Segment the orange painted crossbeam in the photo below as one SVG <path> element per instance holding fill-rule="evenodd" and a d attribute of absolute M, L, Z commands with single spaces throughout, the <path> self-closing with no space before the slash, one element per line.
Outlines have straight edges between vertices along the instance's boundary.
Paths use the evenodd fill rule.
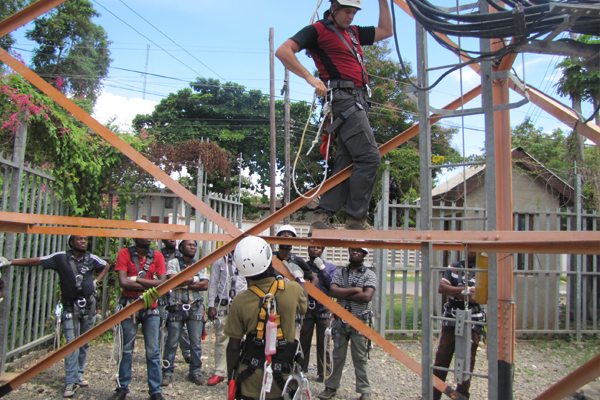
<path fill-rule="evenodd" d="M 553 385 L 533 400 L 561 400 L 572 394 L 577 390 L 600 376 L 600 355 L 598 355 Z"/>
<path fill-rule="evenodd" d="M 190 192 L 149 160 L 134 149 L 127 143 L 84 111 L 64 95 L 0 47 L 0 60 L 20 74 L 31 83 L 80 120 L 91 129 L 147 172 L 162 183 L 185 201 L 231 235 L 239 233 L 239 229 L 229 221 Z"/>
<path fill-rule="evenodd" d="M 10 222 L 24 224 L 44 224 L 67 225 L 92 227 L 101 228 L 113 228 L 166 231 L 171 232 L 189 232 L 189 226 L 185 225 L 168 224 L 160 223 L 138 223 L 133 221 L 100 219 L 79 217 L 70 217 L 53 215 L 35 214 L 29 214 L 6 212 L 0 211 L 0 221 L 5 222 Z"/>
<path fill-rule="evenodd" d="M 34 3 L 17 13 L 1 21 L 0 22 L 0 38 L 8 34 L 50 10 L 66 1 L 67 0 L 41 0 Z"/>
<path fill-rule="evenodd" d="M 287 244 L 299 246 L 321 245 L 327 247 L 354 247 L 358 244 L 362 247 L 382 249 L 407 250 L 421 250 L 421 243 L 433 242 L 433 248 L 437 251 L 443 250 L 462 251 L 468 247 L 469 251 L 481 251 L 497 253 L 520 253 L 527 254 L 531 253 L 544 254 L 582 254 L 593 255 L 600 254 L 600 240 L 593 240 L 571 241 L 567 240 L 559 241 L 540 241 L 536 242 L 520 241 L 472 241 L 468 240 L 460 241 L 434 241 L 426 239 L 408 240 L 385 240 L 362 238 L 359 242 L 355 239 L 334 238 L 327 234 L 318 234 L 317 230 L 313 230 L 313 238 L 288 238 L 284 240 L 278 237 L 262 237 L 270 243 Z M 478 234 L 480 231 L 467 233 Z"/>

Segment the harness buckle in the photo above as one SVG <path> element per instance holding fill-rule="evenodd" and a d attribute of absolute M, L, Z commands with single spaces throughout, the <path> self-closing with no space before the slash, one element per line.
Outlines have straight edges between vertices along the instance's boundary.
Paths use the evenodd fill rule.
<path fill-rule="evenodd" d="M 84 298 L 80 299 L 78 299 L 77 302 L 78 307 L 82 309 L 83 307 L 84 309 L 87 303 L 87 300 Z"/>
<path fill-rule="evenodd" d="M 146 271 L 144 270 L 140 270 L 138 273 L 138 277 L 142 278 L 143 280 L 146 276 Z"/>
<path fill-rule="evenodd" d="M 313 300 L 312 300 L 308 302 L 308 309 L 312 310 L 315 309 L 316 305 L 316 302 Z"/>
<path fill-rule="evenodd" d="M 190 310 L 191 305 L 189 304 L 182 304 L 182 310 L 186 312 Z"/>

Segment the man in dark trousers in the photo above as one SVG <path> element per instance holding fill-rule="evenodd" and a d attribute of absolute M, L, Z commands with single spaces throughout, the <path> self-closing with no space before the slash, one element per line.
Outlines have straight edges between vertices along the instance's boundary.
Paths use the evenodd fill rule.
<path fill-rule="evenodd" d="M 472 311 L 471 321 L 485 322 L 486 315 L 480 305 L 474 301 L 475 279 L 475 273 L 465 270 L 465 260 L 452 263 L 449 267 L 454 268 L 446 270 L 438 288 L 439 293 L 448 297 L 444 307 L 444 317 L 456 319 L 456 310 L 464 310 L 467 301 L 467 309 Z M 434 366 L 448 368 L 454 355 L 455 349 L 455 322 L 444 320 L 442 324 L 442 329 L 437 352 L 435 357 Z M 470 370 L 473 373 L 478 345 L 483 331 L 483 326 L 472 324 L 471 329 Z M 470 378 L 460 383 L 456 387 L 457 392 L 468 398 L 471 381 Z M 475 268 L 476 252 L 467 252 L 468 268 Z M 434 370 L 434 375 L 445 381 L 448 371 Z M 438 390 L 434 388 L 434 400 L 440 400 L 442 393 Z M 455 270 L 462 267 L 463 271 Z M 466 286 L 464 281 L 468 282 Z"/>
<path fill-rule="evenodd" d="M 146 363 L 150 400 L 164 400 L 160 386 L 161 380 L 161 371 L 159 347 L 159 337 L 160 319 L 158 305 L 155 300 L 150 308 L 140 310 L 121 322 L 122 342 L 122 353 L 119 367 L 117 387 L 110 400 L 125 400 L 130 390 L 129 385 L 132 379 L 132 364 L 134 345 L 140 322 L 145 343 Z M 166 271 L 163 254 L 150 248 L 151 239 L 137 238 L 133 240 L 135 245 L 128 248 L 121 249 L 118 254 L 115 268 L 123 294 L 118 301 L 119 310 L 137 300 L 148 289 L 159 286 L 166 280 Z M 142 219 L 135 222 L 148 222 Z"/>
<path fill-rule="evenodd" d="M 227 360 L 228 378 L 236 380 L 241 390 L 241 395 L 245 398 L 282 398 L 282 391 L 294 362 L 299 343 L 295 340 L 296 331 L 295 326 L 296 313 L 305 314 L 307 307 L 307 296 L 301 269 L 290 263 L 288 267 L 296 281 L 286 281 L 281 277 L 276 277 L 272 262 L 273 257 L 270 246 L 262 238 L 250 236 L 243 239 L 238 243 L 234 252 L 234 261 L 240 275 L 247 279 L 248 289 L 234 298 L 225 327 L 225 334 L 230 337 L 227 349 Z M 276 353 L 266 358 L 264 348 L 270 349 L 270 337 Z M 274 336 L 270 336 L 269 331 L 272 324 L 276 324 Z M 270 383 L 263 386 L 263 378 Z M 243 338 L 245 343 L 241 354 Z M 237 373 L 233 373 L 237 366 Z"/>
<path fill-rule="evenodd" d="M 161 251 L 165 259 L 165 265 L 168 265 L 169 262 L 174 259 L 180 259 L 182 255 L 176 246 L 176 240 L 163 239 L 162 242 L 163 245 Z M 191 363 L 191 350 L 189 336 L 186 325 L 184 324 L 179 343 L 182 355 L 186 363 Z M 165 310 L 168 303 L 168 294 L 160 298 L 158 303 L 164 302 Z M 168 337 L 164 340 L 168 342 Z M 169 312 L 165 312 L 166 315 Z M 163 316 L 164 319 L 167 316 Z"/>
<path fill-rule="evenodd" d="M 30 267 L 42 265 L 45 269 L 51 269 L 58 273 L 62 297 L 61 301 L 63 308 L 61 318 L 63 331 L 67 344 L 94 326 L 96 313 L 95 288 L 109 270 L 107 263 L 100 258 L 87 252 L 88 236 L 71 235 L 67 241 L 71 250 L 58 252 L 39 258 L 17 259 L 7 263 L 0 260 L 0 267 L 11 265 L 26 267 Z M 88 386 L 89 382 L 83 377 L 89 343 L 76 350 L 65 358 L 65 389 L 63 397 L 73 397 L 77 386 Z M 94 277 L 94 272 L 100 271 L 96 279 Z"/>
<path fill-rule="evenodd" d="M 334 132 L 339 137 L 333 175 L 354 164 L 350 178 L 323 194 L 313 217 L 311 229 L 335 229 L 331 223 L 332 216 L 344 206 L 346 207 L 346 229 L 372 229 L 367 222 L 367 215 L 376 179 L 375 178 L 380 162 L 380 156 L 373 132 L 369 124 L 367 113 L 368 107 L 367 100 L 370 94 L 361 46 L 372 44 L 390 37 L 393 33 L 392 23 L 389 8 L 386 0 L 379 0 L 379 22 L 377 27 L 360 27 L 351 24 L 357 12 L 362 6 L 362 0 L 331 0 L 331 7 L 324 15 L 324 19 L 304 28 L 278 48 L 276 55 L 288 69 L 304 79 L 315 88 L 319 97 L 327 96 L 326 101 L 331 101 L 333 121 L 328 129 L 328 133 Z M 314 77 L 298 60 L 295 53 L 307 48 L 319 72 L 319 78 Z"/>
<path fill-rule="evenodd" d="M 313 298 L 309 296 L 308 303 L 308 309 L 303 321 L 300 337 L 304 358 L 303 372 L 307 373 L 310 360 L 311 345 L 314 331 L 316 326 L 317 356 L 317 382 L 324 382 L 325 373 L 329 374 L 331 371 L 325 370 L 324 365 L 325 337 L 325 331 L 329 327 L 331 319 L 331 313 L 328 309 Z M 333 264 L 325 261 L 321 258 L 325 248 L 321 246 L 308 246 L 309 261 L 307 263 L 311 269 L 317 276 L 318 280 L 316 287 L 328 296 L 329 294 L 330 285 L 333 277 L 337 271 L 337 267 Z M 327 363 L 329 370 L 331 367 L 331 360 L 328 356 Z"/>
<path fill-rule="evenodd" d="M 372 316 L 371 301 L 377 286 L 377 278 L 374 272 L 367 268 L 364 264 L 364 259 L 368 253 L 367 248 L 349 248 L 349 265 L 336 272 L 330 286 L 330 295 L 338 300 L 339 305 L 363 322 L 369 324 Z M 355 384 L 356 392 L 360 393 L 360 400 L 370 400 L 372 390 L 370 386 L 368 375 L 368 358 L 369 342 L 367 338 L 351 326 L 336 316 L 332 335 L 334 339 L 334 351 L 333 355 L 334 363 L 332 375 L 325 382 L 325 389 L 317 396 L 321 399 L 326 400 L 334 397 L 340 385 L 346 358 L 349 342 L 351 346 L 352 360 L 355 372 Z"/>

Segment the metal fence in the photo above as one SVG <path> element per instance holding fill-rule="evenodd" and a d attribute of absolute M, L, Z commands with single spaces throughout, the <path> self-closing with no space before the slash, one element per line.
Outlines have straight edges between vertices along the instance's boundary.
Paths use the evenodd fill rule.
<path fill-rule="evenodd" d="M 52 315 L 57 301 L 57 293 L 58 275 L 53 271 L 44 271 L 42 267 L 17 267 L 11 266 L 0 271 L 6 284 L 0 309 L 0 371 L 4 370 L 5 364 L 36 347 L 53 339 Z M 0 166 L 4 169 L 0 173 L 1 201 L 0 206 L 2 211 L 54 215 L 66 215 L 67 211 L 60 198 L 60 193 L 53 188 L 54 179 L 43 170 L 26 165 L 22 162 L 22 154 L 14 154 L 11 160 L 5 159 L 0 153 Z M 64 248 L 64 237 L 59 235 L 48 235 L 4 233 L 0 231 L 0 254 L 9 259 L 37 257 L 44 254 L 49 254 Z"/>
<path fill-rule="evenodd" d="M 583 334 L 599 334 L 598 311 L 599 284 L 598 256 L 563 254 L 511 254 L 514 262 L 514 295 L 517 306 L 516 329 L 517 334 L 575 334 L 578 338 Z M 376 313 L 379 317 L 376 326 L 379 333 L 394 334 L 421 334 L 421 312 L 422 272 L 420 264 L 420 251 L 375 250 L 375 267 L 387 272 L 387 280 L 380 283 L 380 292 L 376 299 L 376 307 L 381 311 Z M 516 209 L 513 213 L 515 230 L 532 232 L 556 230 L 567 231 L 598 231 L 600 217 L 599 213 L 585 213 L 576 209 L 527 212 Z M 433 228 L 441 230 L 467 230 L 481 230 L 485 230 L 485 209 L 478 206 L 465 208 L 454 203 L 448 204 L 443 203 L 433 207 Z M 393 230 L 419 229 L 419 204 L 379 203 L 375 223 L 377 229 L 384 229 L 384 222 L 388 222 L 388 229 Z M 434 314 L 442 316 L 443 300 L 437 292 L 437 285 L 444 274 L 443 268 L 452 262 L 464 259 L 464 253 L 453 251 L 436 251 L 433 268 L 439 268 L 432 279 L 434 297 Z M 412 225 L 411 221 L 416 221 L 416 225 Z"/>

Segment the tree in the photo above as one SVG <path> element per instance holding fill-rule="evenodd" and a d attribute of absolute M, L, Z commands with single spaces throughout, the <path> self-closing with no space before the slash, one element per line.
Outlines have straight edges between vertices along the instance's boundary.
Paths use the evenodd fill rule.
<path fill-rule="evenodd" d="M 543 128 L 537 128 L 532 124 L 530 119 L 527 119 L 512 129 L 512 141 L 513 147 L 521 147 L 538 161 L 567 182 L 573 184 L 575 167 L 572 158 L 568 157 L 570 141 L 560 128 L 548 134 L 543 132 Z M 583 184 L 582 191 L 584 196 L 583 207 L 588 210 L 600 210 L 600 167 L 598 149 L 597 145 L 585 146 L 585 154 L 584 161 L 577 164 L 577 171 L 582 177 Z"/>
<path fill-rule="evenodd" d="M 241 167 L 259 175 L 259 185 L 268 186 L 270 177 L 270 156 L 269 152 L 270 142 L 269 107 L 268 97 L 257 90 L 247 91 L 244 86 L 231 82 L 221 84 L 219 80 L 213 79 L 200 78 L 190 83 L 190 87 L 171 94 L 160 102 L 150 115 L 137 115 L 132 124 L 138 131 L 145 130 L 160 142 L 181 145 L 187 141 L 201 138 L 214 142 L 222 149 L 227 150 L 233 157 L 242 154 L 243 160 Z M 295 134 L 303 127 L 308 114 L 308 106 L 302 103 L 295 103 L 291 108 L 293 138 L 292 145 L 297 147 L 299 137 Z M 278 101 L 276 107 L 278 130 L 277 153 L 277 169 L 283 169 L 283 101 Z M 209 182 L 219 191 L 225 192 L 233 186 L 231 181 L 214 176 Z M 235 175 L 239 167 L 234 164 L 230 175 Z M 195 155 L 194 162 L 199 157 Z"/>
<path fill-rule="evenodd" d="M 92 22 L 92 18 L 100 16 L 88 0 L 70 0 L 49 11 L 44 17 L 34 20 L 34 28 L 26 32 L 26 37 L 38 43 L 39 47 L 35 48 L 32 62 L 34 71 L 63 93 L 86 99 L 88 104 L 86 111 L 90 112 L 102 87 L 102 81 L 107 75 L 109 66 L 111 61 L 109 48 L 110 42 L 103 28 Z"/>
<path fill-rule="evenodd" d="M 19 10 L 25 6 L 27 0 L 3 0 L 0 4 L 0 21 L 3 20 L 19 11 Z M 9 52 L 11 48 L 15 41 L 10 33 L 0 38 L 0 47 Z"/>
<path fill-rule="evenodd" d="M 573 107 L 577 112 L 581 113 L 581 101 L 588 101 L 592 103 L 594 110 L 597 123 L 599 118 L 598 109 L 600 102 L 600 70 L 597 68 L 587 68 L 584 64 L 582 58 L 572 57 L 566 57 L 563 61 L 556 66 L 562 70 L 562 75 L 559 81 L 556 85 L 558 91 L 561 95 L 570 97 L 572 101 Z M 567 156 L 574 161 L 582 163 L 584 156 L 584 145 L 585 139 L 574 130 L 569 137 L 569 143 Z M 578 40 L 590 44 L 600 44 L 600 37 L 593 37 L 585 35 L 578 37 Z"/>

